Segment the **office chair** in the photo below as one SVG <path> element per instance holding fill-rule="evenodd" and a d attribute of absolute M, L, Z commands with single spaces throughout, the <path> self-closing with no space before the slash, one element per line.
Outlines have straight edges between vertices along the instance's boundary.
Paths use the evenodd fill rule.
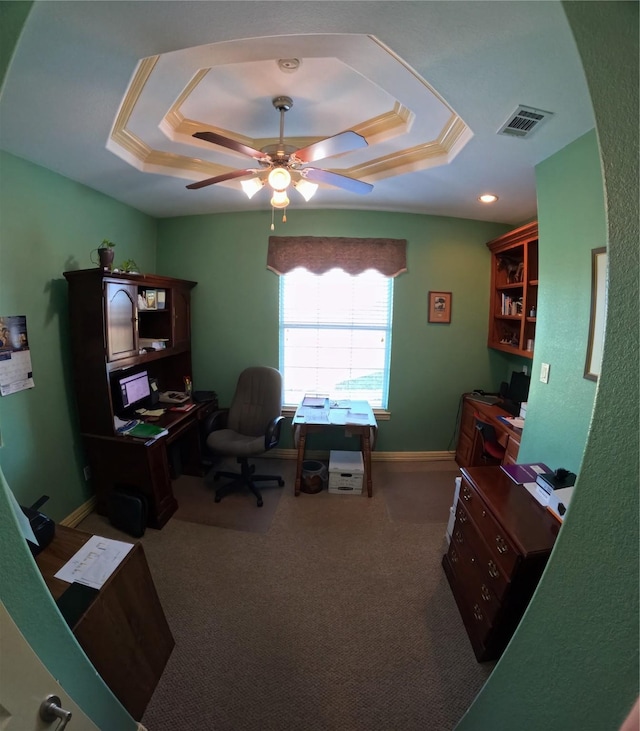
<path fill-rule="evenodd" d="M 235 456 L 241 468 L 241 473 L 212 470 L 204 479 L 209 482 L 212 472 L 214 482 L 221 477 L 232 478 L 232 482 L 217 489 L 214 496 L 216 503 L 240 484 L 248 487 L 257 499 L 257 506 L 261 507 L 263 503 L 261 494 L 255 483 L 265 481 L 277 481 L 279 486 L 284 486 L 284 480 L 278 475 L 255 475 L 255 465 L 249 465 L 248 458 L 262 454 L 276 446 L 279 441 L 281 424 L 284 419 L 281 415 L 282 399 L 282 376 L 278 370 L 268 367 L 249 367 L 240 374 L 233 399 L 229 409 L 216 412 L 204 421 L 205 446 L 214 456 Z"/>
<path fill-rule="evenodd" d="M 480 414 L 475 413 L 475 426 L 479 433 L 482 446 L 482 459 L 485 464 L 495 465 L 501 464 L 505 454 L 505 448 L 498 441 L 494 427 L 483 420 Z"/>

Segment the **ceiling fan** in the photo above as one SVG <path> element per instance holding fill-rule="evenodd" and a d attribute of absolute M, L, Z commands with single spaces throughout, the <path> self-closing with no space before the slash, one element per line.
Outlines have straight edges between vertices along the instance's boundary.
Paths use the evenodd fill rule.
<path fill-rule="evenodd" d="M 251 180 L 241 181 L 244 191 L 250 198 L 268 182 L 273 191 L 271 205 L 275 208 L 285 208 L 289 203 L 286 190 L 291 182 L 307 201 L 311 198 L 320 183 L 331 185 L 359 194 L 369 193 L 373 188 L 371 184 L 329 171 L 306 166 L 310 163 L 367 146 L 366 138 L 352 131 L 346 131 L 298 149 L 284 143 L 284 115 L 293 105 L 293 100 L 286 96 L 278 96 L 272 100 L 272 104 L 280 113 L 280 135 L 278 143 L 265 146 L 261 151 L 216 133 L 206 131 L 193 133 L 193 137 L 239 152 L 256 160 L 260 167 L 241 169 L 213 177 L 187 185 L 187 189 L 197 189 L 228 180 L 255 176 Z"/>

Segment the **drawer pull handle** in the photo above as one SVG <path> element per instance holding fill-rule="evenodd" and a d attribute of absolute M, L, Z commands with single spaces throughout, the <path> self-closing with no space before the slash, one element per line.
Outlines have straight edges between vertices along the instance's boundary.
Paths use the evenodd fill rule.
<path fill-rule="evenodd" d="M 458 556 L 455 550 L 453 549 L 452 548 L 450 558 L 452 563 L 457 563 L 458 561 Z"/>
<path fill-rule="evenodd" d="M 487 586 L 483 584 L 481 587 L 481 595 L 484 601 L 489 602 L 491 598 L 491 594 Z"/>
<path fill-rule="evenodd" d="M 464 542 L 464 539 L 461 531 L 457 530 L 454 535 L 456 541 L 461 544 Z"/>
<path fill-rule="evenodd" d="M 495 563 L 491 560 L 488 563 L 488 571 L 489 575 L 493 578 L 498 578 L 499 576 L 499 572 Z"/>
<path fill-rule="evenodd" d="M 461 511 L 458 517 L 458 518 L 461 524 L 462 524 L 466 523 L 467 519 L 466 513 L 462 512 Z"/>
<path fill-rule="evenodd" d="M 487 516 L 487 514 L 485 510 L 482 510 L 482 516 L 483 518 Z"/>
<path fill-rule="evenodd" d="M 508 550 L 508 546 L 502 536 L 498 535 L 496 537 L 496 546 L 499 553 L 503 554 L 507 552 Z"/>
<path fill-rule="evenodd" d="M 472 495 L 469 489 L 465 486 L 462 491 L 462 494 L 463 500 L 467 501 L 467 502 L 471 500 L 472 496 Z"/>
<path fill-rule="evenodd" d="M 480 606 L 476 603 L 473 608 L 473 615 L 477 621 L 482 621 L 483 617 L 483 615 Z"/>

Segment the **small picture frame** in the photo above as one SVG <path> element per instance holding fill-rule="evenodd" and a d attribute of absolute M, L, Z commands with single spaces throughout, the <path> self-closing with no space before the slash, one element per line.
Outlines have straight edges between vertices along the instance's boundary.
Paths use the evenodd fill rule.
<path fill-rule="evenodd" d="M 451 322 L 452 296 L 452 292 L 429 291 L 428 296 L 429 297 L 428 322 L 433 323 L 449 324 Z"/>
<path fill-rule="evenodd" d="M 587 351 L 584 372 L 584 378 L 588 380 L 597 381 L 600 374 L 604 340 L 606 308 L 607 247 L 600 247 L 591 250 L 591 307 Z"/>
<path fill-rule="evenodd" d="M 157 294 L 155 289 L 147 289 L 145 292 L 146 308 L 150 310 L 154 310 L 157 309 Z"/>

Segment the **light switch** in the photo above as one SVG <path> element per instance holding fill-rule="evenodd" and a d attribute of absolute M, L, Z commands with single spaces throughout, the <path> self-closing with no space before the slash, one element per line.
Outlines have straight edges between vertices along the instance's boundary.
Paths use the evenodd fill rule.
<path fill-rule="evenodd" d="M 550 366 L 548 363 L 542 363 L 541 366 L 540 377 L 540 381 L 544 383 L 548 383 Z"/>

